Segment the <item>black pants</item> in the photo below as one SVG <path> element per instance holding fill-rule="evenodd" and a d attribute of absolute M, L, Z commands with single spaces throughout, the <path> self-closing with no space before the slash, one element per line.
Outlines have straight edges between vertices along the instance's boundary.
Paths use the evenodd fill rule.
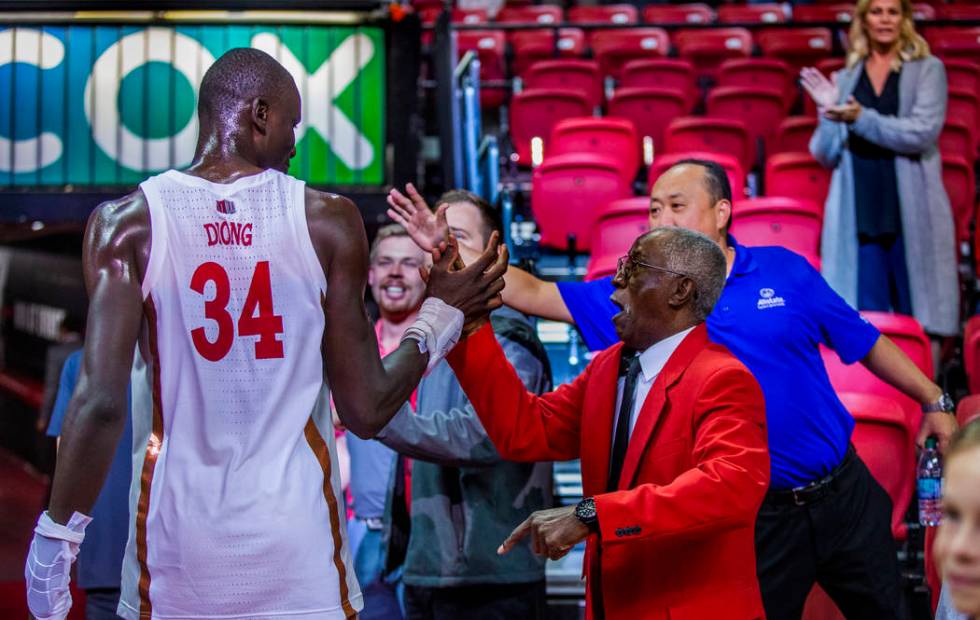
<path fill-rule="evenodd" d="M 863 461 L 855 455 L 841 469 L 825 495 L 803 506 L 779 504 L 768 499 L 761 505 L 756 524 L 757 569 L 767 620 L 799 620 L 807 597 L 814 583 L 819 583 L 848 619 L 904 620 L 908 614 L 901 587 L 896 549 L 891 534 L 892 501 L 871 475 Z"/>
<path fill-rule="evenodd" d="M 546 590 L 544 581 L 515 584 L 493 584 L 437 588 L 405 585 L 405 603 L 407 620 L 505 620 L 514 619 L 543 620 L 546 616 Z"/>

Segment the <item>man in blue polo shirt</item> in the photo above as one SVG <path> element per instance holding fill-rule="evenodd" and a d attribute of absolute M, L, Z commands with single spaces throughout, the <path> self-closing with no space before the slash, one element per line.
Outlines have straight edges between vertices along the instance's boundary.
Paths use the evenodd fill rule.
<path fill-rule="evenodd" d="M 862 362 L 869 370 L 921 403 L 926 411 L 917 442 L 936 434 L 944 446 L 956 426 L 948 397 L 891 342 L 837 295 L 803 257 L 779 247 L 742 247 L 727 233 L 731 214 L 731 191 L 725 171 L 712 161 L 690 160 L 676 164 L 658 179 L 651 193 L 650 227 L 678 226 L 699 231 L 716 240 L 726 255 L 729 273 L 722 296 L 707 320 L 710 339 L 728 347 L 755 375 L 765 393 L 772 469 L 770 490 L 758 515 L 756 531 L 757 568 L 767 615 L 771 620 L 798 619 L 814 581 L 820 583 L 848 618 L 906 618 L 890 524 L 892 502 L 849 445 L 854 421 L 833 391 L 819 352 L 820 343 L 833 348 L 845 363 Z M 549 283 L 512 267 L 505 277 L 504 303 L 524 312 L 577 324 L 590 349 L 603 349 L 618 341 L 610 318 L 620 310 L 608 300 L 613 290 L 610 278 L 589 282 Z M 431 245 L 441 227 L 436 218 L 420 207 L 420 198 L 410 190 L 411 201 L 392 191 L 389 213 L 407 225 L 420 245 Z"/>

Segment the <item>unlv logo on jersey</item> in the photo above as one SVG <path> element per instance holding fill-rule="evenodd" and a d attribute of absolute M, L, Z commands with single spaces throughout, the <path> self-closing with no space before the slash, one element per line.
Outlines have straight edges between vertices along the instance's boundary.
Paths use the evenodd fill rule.
<path fill-rule="evenodd" d="M 236 209 L 233 202 L 229 200 L 216 200 L 216 208 L 219 213 L 226 214 L 232 214 L 236 213 Z"/>

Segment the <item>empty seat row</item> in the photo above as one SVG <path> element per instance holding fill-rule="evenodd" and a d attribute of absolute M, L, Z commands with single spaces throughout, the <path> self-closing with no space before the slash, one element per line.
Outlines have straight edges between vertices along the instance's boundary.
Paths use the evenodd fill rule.
<path fill-rule="evenodd" d="M 716 11 L 706 4 L 699 3 L 672 5 L 649 5 L 640 10 L 630 4 L 613 4 L 597 6 L 575 6 L 563 12 L 561 7 L 553 5 L 508 6 L 500 10 L 492 21 L 496 23 L 553 25 L 561 23 L 580 24 L 713 24 L 776 24 L 790 21 L 807 23 L 828 22 L 850 23 L 853 13 L 853 4 L 839 3 L 804 5 L 789 8 L 777 3 L 720 6 Z M 980 20 L 980 5 L 932 5 L 925 3 L 914 3 L 913 8 L 914 19 L 919 21 L 936 19 L 957 20 Z M 451 18 L 458 23 L 487 23 L 492 20 L 485 9 L 465 9 L 455 8 Z M 433 5 L 418 8 L 424 23 L 433 23 L 441 11 L 441 1 Z"/>

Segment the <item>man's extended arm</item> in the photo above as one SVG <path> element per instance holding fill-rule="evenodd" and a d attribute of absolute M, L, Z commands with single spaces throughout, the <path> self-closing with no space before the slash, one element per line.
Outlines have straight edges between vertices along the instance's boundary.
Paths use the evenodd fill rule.
<path fill-rule="evenodd" d="M 83 363 L 76 390 L 70 402 L 63 427 L 49 510 L 50 517 L 57 523 L 65 524 L 74 512 L 86 513 L 90 511 L 100 491 L 109 469 L 126 421 L 128 384 L 143 314 L 141 279 L 136 254 L 148 241 L 148 213 L 141 192 L 98 207 L 91 217 L 86 231 L 83 254 L 85 278 L 90 300 Z"/>
<path fill-rule="evenodd" d="M 363 301 L 367 279 L 368 245 L 361 217 L 353 203 L 344 198 L 307 190 L 307 215 L 310 234 L 327 280 L 324 308 L 326 319 L 323 350 L 326 373 L 339 417 L 347 428 L 363 439 L 373 437 L 395 414 L 418 384 L 429 360 L 414 340 L 407 339 L 381 362 L 374 334 Z M 493 263 L 497 253 L 492 248 L 466 269 L 450 273 L 446 259 L 433 266 L 429 282 L 428 294 L 461 311 L 464 315 L 481 314 L 499 305 L 499 289 L 503 284 L 499 277 L 506 265 Z"/>
<path fill-rule="evenodd" d="M 501 460 L 478 416 L 448 366 L 440 366 L 425 382 L 426 390 L 438 390 L 438 401 L 455 404 L 451 407 L 427 410 L 423 407 L 429 397 L 420 397 L 418 411 L 412 412 L 406 404 L 377 437 L 382 443 L 406 456 L 452 467 L 493 465 Z M 525 347 L 506 338 L 501 338 L 501 347 L 527 389 L 537 392 L 543 383 L 544 365 Z"/>
<path fill-rule="evenodd" d="M 539 396 L 529 393 L 504 355 L 489 325 L 484 325 L 479 331 L 462 340 L 447 357 L 461 385 L 502 458 L 509 460 L 535 462 L 573 459 L 579 457 L 582 407 L 592 366 L 587 367 L 585 371 L 571 383 L 562 385 L 555 391 Z"/>
<path fill-rule="evenodd" d="M 936 403 L 944 391 L 925 375 L 912 360 L 885 335 L 881 335 L 862 362 L 872 373 L 922 405 Z M 938 437 L 941 451 L 945 449 L 951 436 L 957 429 L 955 416 L 940 412 L 924 414 L 916 442 L 920 447 L 924 447 L 926 438 L 933 434 Z"/>

